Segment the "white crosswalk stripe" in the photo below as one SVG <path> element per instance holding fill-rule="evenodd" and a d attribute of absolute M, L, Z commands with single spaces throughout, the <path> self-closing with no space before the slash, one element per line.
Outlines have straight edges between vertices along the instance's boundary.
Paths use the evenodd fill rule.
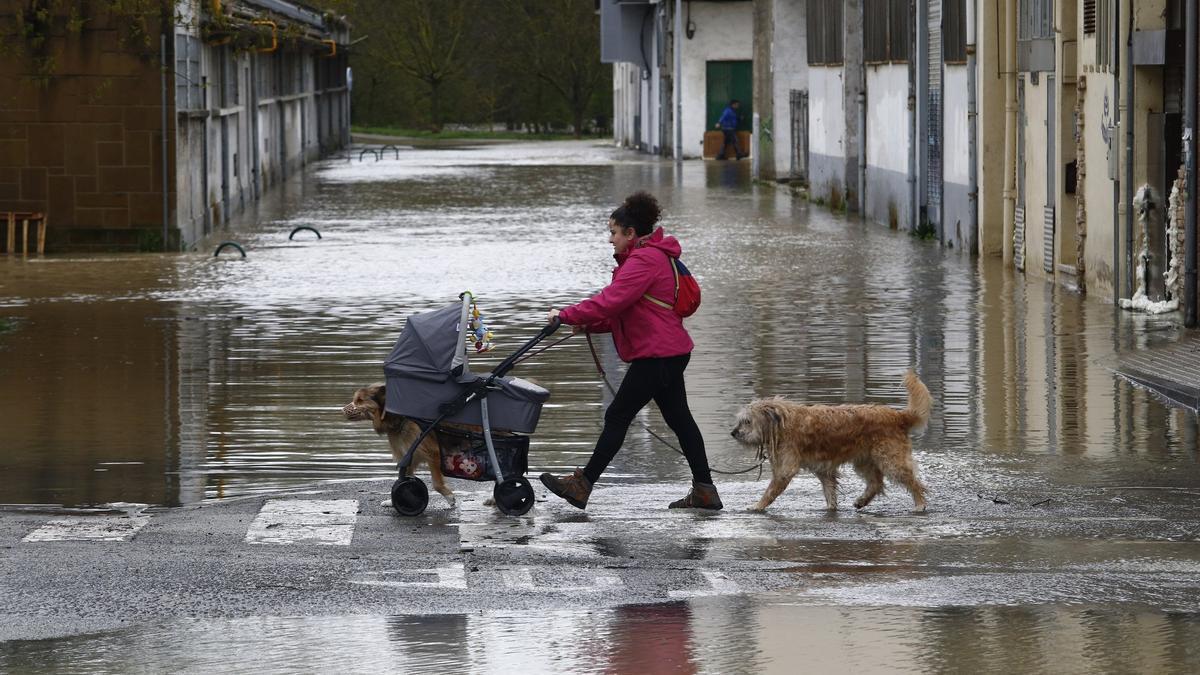
<path fill-rule="evenodd" d="M 121 542 L 128 541 L 143 527 L 149 522 L 150 516 L 136 514 L 127 516 L 87 516 L 56 519 L 45 523 L 22 539 L 26 542 L 79 541 L 98 541 Z"/>
<path fill-rule="evenodd" d="M 709 583 L 709 589 L 683 590 L 673 590 L 669 592 L 669 597 L 678 599 L 709 596 L 714 595 L 727 595 L 740 593 L 740 587 L 721 572 L 706 570 L 699 570 Z"/>
<path fill-rule="evenodd" d="M 352 539 L 359 505 L 357 500 L 307 500 L 299 499 L 285 500 L 267 500 L 246 533 L 245 542 L 252 544 L 288 544 L 349 545 Z"/>
<path fill-rule="evenodd" d="M 623 583 L 619 577 L 608 575 L 599 575 L 595 577 L 592 585 L 557 586 L 541 585 L 535 584 L 532 568 L 526 567 L 519 567 L 514 569 L 502 570 L 502 577 L 507 587 L 514 590 L 533 592 L 555 593 L 562 592 L 597 592 L 622 588 Z"/>

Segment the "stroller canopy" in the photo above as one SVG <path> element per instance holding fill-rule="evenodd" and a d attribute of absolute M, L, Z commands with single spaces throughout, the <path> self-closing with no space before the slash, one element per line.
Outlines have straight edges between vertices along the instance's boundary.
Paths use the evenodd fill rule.
<path fill-rule="evenodd" d="M 409 316 L 405 327 L 384 364 L 384 375 L 416 378 L 439 382 L 443 382 L 450 378 L 455 368 L 463 362 L 458 354 L 464 341 L 459 329 L 463 305 L 456 303 L 440 309 Z"/>

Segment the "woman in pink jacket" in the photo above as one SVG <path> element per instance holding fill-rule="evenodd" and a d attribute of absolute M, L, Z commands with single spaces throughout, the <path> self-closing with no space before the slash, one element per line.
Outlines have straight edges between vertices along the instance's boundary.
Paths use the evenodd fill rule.
<path fill-rule="evenodd" d="M 577 331 L 593 333 L 611 332 L 620 358 L 630 364 L 616 395 L 606 411 L 603 429 L 587 466 L 561 478 L 545 472 L 540 480 L 554 493 L 580 509 L 585 508 L 593 486 L 622 445 L 629 425 L 644 406 L 654 399 L 670 429 L 676 434 L 693 476 L 693 487 L 687 496 L 670 504 L 670 508 L 722 509 L 722 503 L 713 484 L 701 434 L 687 404 L 684 373 L 694 345 L 680 318 L 670 306 L 676 296 L 676 278 L 670 259 L 679 257 L 681 249 L 677 240 L 654 227 L 662 213 L 654 196 L 642 191 L 628 197 L 609 219 L 610 239 L 617 265 L 609 285 L 593 297 L 561 310 L 550 309 L 548 321 L 557 318 Z"/>

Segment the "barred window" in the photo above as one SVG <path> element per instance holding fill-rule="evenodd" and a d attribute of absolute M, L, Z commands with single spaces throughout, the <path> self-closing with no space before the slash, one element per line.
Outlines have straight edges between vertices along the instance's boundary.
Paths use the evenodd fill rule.
<path fill-rule="evenodd" d="M 182 34 L 175 34 L 175 65 L 176 109 L 182 111 L 202 109 L 204 105 L 201 76 L 201 55 L 202 45 L 200 40 L 193 36 Z"/>
<path fill-rule="evenodd" d="M 1053 0 L 1020 0 L 1019 11 L 1018 40 L 1026 40 L 1048 38 L 1053 38 Z"/>
<path fill-rule="evenodd" d="M 809 0 L 807 7 L 806 17 L 807 39 L 807 60 L 810 65 L 841 65 L 843 61 L 843 0 Z"/>
<path fill-rule="evenodd" d="M 942 0 L 942 23 L 943 57 L 945 63 L 966 63 L 967 59 L 966 46 L 966 23 L 965 0 Z"/>
<path fill-rule="evenodd" d="M 864 0 L 864 60 L 868 63 L 906 63 L 910 55 L 910 45 L 908 19 L 910 15 L 908 0 Z"/>

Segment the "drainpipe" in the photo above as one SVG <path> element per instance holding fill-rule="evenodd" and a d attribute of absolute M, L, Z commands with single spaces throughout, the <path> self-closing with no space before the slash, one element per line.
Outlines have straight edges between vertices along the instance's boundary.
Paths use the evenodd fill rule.
<path fill-rule="evenodd" d="M 1128 8 L 1129 16 L 1127 36 L 1127 50 L 1125 66 L 1126 94 L 1125 134 L 1126 138 L 1125 156 L 1125 196 L 1124 200 L 1125 216 L 1126 270 L 1125 297 L 1133 298 L 1133 247 L 1133 199 L 1134 139 L 1134 123 L 1137 117 L 1133 114 L 1135 101 L 1134 94 L 1134 70 L 1132 54 L 1132 40 L 1134 17 L 1134 8 L 1131 2 Z"/>
<path fill-rule="evenodd" d="M 168 190 L 168 93 L 167 80 L 167 45 L 166 22 L 164 16 L 163 25 L 163 31 L 160 37 L 161 110 L 161 127 L 162 131 L 161 148 L 161 179 L 162 201 L 162 244 L 164 253 L 169 250 L 168 239 L 168 223 L 169 213 Z"/>
<path fill-rule="evenodd" d="M 751 178 L 756 181 L 759 177 L 759 160 L 760 154 L 758 149 L 761 130 L 760 113 L 754 112 L 752 115 L 752 141 L 748 150 L 751 156 Z M 735 141 L 735 152 L 737 147 Z"/>
<path fill-rule="evenodd" d="M 968 176 L 968 199 L 969 235 L 972 239 L 969 245 L 970 253 L 979 254 L 978 216 L 977 120 L 976 76 L 975 0 L 966 3 L 966 31 L 967 76 L 968 136 L 969 169 Z"/>
<path fill-rule="evenodd" d="M 913 74 L 915 79 L 914 96 L 915 100 L 914 113 L 912 163 L 914 167 L 912 193 L 912 227 L 915 232 L 921 225 L 921 209 L 926 181 L 927 163 L 927 139 L 926 126 L 928 119 L 928 0 L 916 0 L 915 41 Z"/>
<path fill-rule="evenodd" d="M 866 217 L 866 200 L 867 184 L 866 180 L 867 162 L 867 138 L 866 107 L 867 103 L 865 90 L 859 93 L 857 97 L 859 142 L 859 164 L 858 168 L 859 174 L 859 201 L 858 208 L 860 216 Z M 864 73 L 864 88 L 865 86 L 865 71 Z"/>
<path fill-rule="evenodd" d="M 1005 140 L 1004 163 L 1003 214 L 1003 236 L 1002 249 L 1004 267 L 1011 267 L 1014 258 L 1013 241 L 1015 213 L 1016 145 L 1017 118 L 1016 83 L 1016 52 L 1017 0 L 1005 0 Z"/>
<path fill-rule="evenodd" d="M 1197 186 L 1196 163 L 1197 141 L 1196 137 L 1197 119 L 1197 59 L 1198 23 L 1200 15 L 1196 1 L 1186 3 L 1185 80 L 1184 92 L 1185 100 L 1184 149 L 1187 201 L 1185 205 L 1185 327 L 1192 328 L 1197 327 Z"/>
<path fill-rule="evenodd" d="M 1120 15 L 1120 0 L 1114 0 L 1114 15 L 1113 26 L 1116 33 L 1113 37 L 1113 47 L 1114 105 L 1114 121 L 1109 142 L 1110 152 L 1118 152 L 1114 143 L 1122 120 L 1120 94 L 1120 41 L 1119 37 Z M 1119 169 L 1114 178 L 1112 202 L 1113 244 L 1113 254 L 1112 265 L 1113 283 L 1112 292 L 1114 305 L 1119 305 L 1120 291 L 1120 228 L 1119 209 L 1121 180 Z"/>
<path fill-rule="evenodd" d="M 673 41 L 674 61 L 674 71 L 673 86 L 675 110 L 674 129 L 674 157 L 677 164 L 681 164 L 683 159 L 682 150 L 682 103 L 681 98 L 682 80 L 681 76 L 682 70 L 681 61 L 683 26 L 682 0 L 675 0 L 675 25 Z"/>

